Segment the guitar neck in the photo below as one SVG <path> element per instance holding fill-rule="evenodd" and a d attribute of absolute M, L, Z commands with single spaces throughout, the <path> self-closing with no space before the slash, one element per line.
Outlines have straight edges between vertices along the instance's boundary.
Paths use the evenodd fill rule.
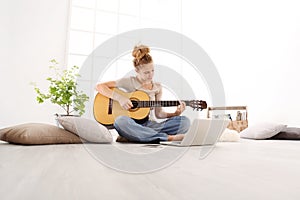
<path fill-rule="evenodd" d="M 172 100 L 174 101 L 137 101 L 137 107 L 141 108 L 150 107 L 169 107 L 176 106 L 180 105 L 180 101 L 176 101 Z M 189 101 L 182 100 L 184 101 L 181 101 L 186 103 L 186 105 L 189 105 Z"/>

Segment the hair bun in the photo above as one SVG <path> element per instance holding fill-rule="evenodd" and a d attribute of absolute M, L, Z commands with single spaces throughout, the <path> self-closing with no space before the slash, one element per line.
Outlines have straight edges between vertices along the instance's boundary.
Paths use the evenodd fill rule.
<path fill-rule="evenodd" d="M 132 51 L 132 56 L 136 58 L 138 60 L 139 60 L 145 56 L 147 54 L 149 54 L 150 50 L 151 49 L 147 46 L 143 45 L 137 45 L 139 46 L 135 46 L 133 52 Z"/>

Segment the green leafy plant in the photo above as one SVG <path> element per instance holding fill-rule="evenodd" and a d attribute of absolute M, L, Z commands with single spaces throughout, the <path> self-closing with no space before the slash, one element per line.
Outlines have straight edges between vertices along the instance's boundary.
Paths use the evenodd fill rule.
<path fill-rule="evenodd" d="M 67 115 L 71 115 L 70 114 L 75 111 L 80 115 L 84 114 L 85 110 L 85 102 L 88 101 L 89 97 L 81 91 L 78 91 L 77 88 L 76 78 L 81 76 L 77 72 L 79 68 L 78 66 L 74 66 L 68 69 L 64 70 L 60 69 L 58 66 L 59 63 L 53 59 L 49 68 L 54 70 L 55 77 L 47 77 L 46 80 L 49 81 L 49 88 L 47 93 L 43 93 L 37 85 L 33 83 L 35 92 L 36 91 L 37 95 L 36 99 L 38 103 L 43 103 L 44 101 L 49 99 L 51 102 L 58 105 L 64 109 Z"/>

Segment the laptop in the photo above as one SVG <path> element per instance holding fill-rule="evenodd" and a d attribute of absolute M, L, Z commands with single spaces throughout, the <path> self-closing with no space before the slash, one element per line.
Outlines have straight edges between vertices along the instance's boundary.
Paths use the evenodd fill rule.
<path fill-rule="evenodd" d="M 228 125 L 230 121 L 229 119 L 194 119 L 194 120 L 189 130 L 185 135 L 184 139 L 181 141 L 162 141 L 159 143 L 165 145 L 182 146 L 194 146 L 211 145 L 215 144 Z"/>

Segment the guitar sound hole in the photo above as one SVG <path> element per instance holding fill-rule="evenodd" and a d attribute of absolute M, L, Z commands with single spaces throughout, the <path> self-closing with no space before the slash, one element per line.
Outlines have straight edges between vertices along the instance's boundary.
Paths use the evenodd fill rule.
<path fill-rule="evenodd" d="M 134 100 L 131 100 L 131 101 L 133 105 L 134 106 L 130 109 L 134 109 L 138 107 L 138 102 Z"/>

